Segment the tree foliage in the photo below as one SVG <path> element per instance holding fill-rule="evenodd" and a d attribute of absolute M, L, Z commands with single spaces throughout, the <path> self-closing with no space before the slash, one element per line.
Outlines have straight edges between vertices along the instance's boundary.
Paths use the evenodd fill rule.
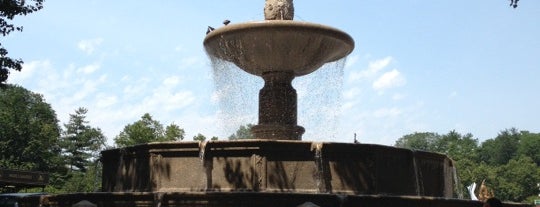
<path fill-rule="evenodd" d="M 513 201 L 524 201 L 529 195 L 539 194 L 536 185 L 540 180 L 540 169 L 538 165 L 536 165 L 530 157 L 524 156 L 519 156 L 509 160 L 505 165 L 498 166 L 496 170 L 497 174 L 492 180 L 493 184 L 497 187 L 496 196 Z"/>
<path fill-rule="evenodd" d="M 43 0 L 0 0 L 0 32 L 2 36 L 6 36 L 14 31 L 23 31 L 23 26 L 17 26 L 11 23 L 14 18 L 19 15 L 26 15 L 37 11 L 43 8 Z M 11 70 L 21 71 L 23 62 L 21 59 L 14 59 L 8 56 L 8 51 L 0 44 L 0 84 L 4 83 L 7 79 Z"/>
<path fill-rule="evenodd" d="M 87 172 L 75 171 L 69 172 L 67 181 L 62 187 L 58 189 L 53 189 L 54 193 L 62 193 L 85 192 L 95 192 L 101 190 L 101 176 L 102 167 L 97 163 L 99 162 L 95 162 L 87 166 Z"/>
<path fill-rule="evenodd" d="M 440 135 L 430 132 L 416 132 L 412 134 L 405 135 L 397 140 L 395 144 L 396 147 L 419 150 L 428 151 L 435 151 L 434 147 L 436 147 L 435 142 L 440 139 Z"/>
<path fill-rule="evenodd" d="M 206 137 L 200 133 L 197 134 L 197 135 L 193 137 L 193 141 L 199 141 L 201 142 L 206 140 Z"/>
<path fill-rule="evenodd" d="M 531 133 L 527 131 L 522 131 L 521 134 L 517 154 L 526 156 L 531 158 L 536 164 L 536 165 L 540 166 L 540 133 Z"/>
<path fill-rule="evenodd" d="M 449 156 L 453 159 L 458 161 L 464 159 L 477 160 L 477 156 L 478 140 L 473 138 L 473 135 L 469 133 L 464 135 L 463 135 L 453 130 L 447 134 L 443 135 L 436 143 L 435 151 L 441 153 L 447 154 Z"/>
<path fill-rule="evenodd" d="M 165 140 L 183 140 L 185 135 L 185 131 L 177 125 L 173 123 L 166 127 L 165 134 Z"/>
<path fill-rule="evenodd" d="M 251 128 L 255 125 L 251 124 L 246 124 L 248 125 L 244 125 L 240 126 L 238 130 L 233 134 L 228 137 L 229 140 L 246 139 L 253 139 L 254 137 L 254 136 L 251 132 Z"/>
<path fill-rule="evenodd" d="M 146 143 L 153 142 L 174 141 L 178 141 L 183 139 L 185 134 L 184 130 L 174 123 L 166 127 L 166 130 L 164 130 L 163 125 L 158 121 L 153 119 L 149 113 L 145 113 L 141 118 L 142 119 L 135 122 L 124 127 L 123 131 L 118 135 L 114 138 L 115 144 L 119 147 L 124 147 L 133 145 Z"/>
<path fill-rule="evenodd" d="M 61 149 L 59 144 L 60 128 L 55 112 L 40 94 L 34 93 L 23 88 L 23 87 L 7 84 L 0 87 L 0 166 L 5 168 L 46 172 L 50 174 L 49 184 L 53 186 L 61 186 L 64 180 L 62 179 L 66 172 L 61 154 Z"/>
<path fill-rule="evenodd" d="M 58 140 L 60 133 L 60 129 L 55 112 L 47 102 L 43 99 L 42 95 L 31 92 L 19 86 L 9 85 L 5 85 L 0 88 L 0 162 L 1 166 L 11 168 L 29 170 L 49 171 L 59 166 L 60 156 L 60 148 Z"/>
<path fill-rule="evenodd" d="M 206 141 L 207 137 L 200 133 L 197 134 L 197 135 L 193 137 L 193 141 L 198 141 L 203 142 L 201 141 Z M 216 141 L 214 140 L 218 140 L 218 137 L 214 136 L 209 140 Z"/>
<path fill-rule="evenodd" d="M 489 164 L 496 165 L 502 165 L 507 163 L 511 159 L 517 155 L 521 134 L 517 129 L 511 128 L 500 132 L 496 138 L 485 141 L 480 147 L 479 152 L 481 160 L 485 161 Z"/>
<path fill-rule="evenodd" d="M 71 170 L 85 172 L 90 164 L 98 158 L 100 152 L 105 146 L 105 137 L 100 128 L 91 127 L 86 119 L 86 115 L 88 111 L 86 108 L 81 107 L 76 110 L 74 114 L 70 114 L 70 118 L 68 123 L 64 125 L 65 130 L 62 132 L 61 143 L 65 159 Z"/>

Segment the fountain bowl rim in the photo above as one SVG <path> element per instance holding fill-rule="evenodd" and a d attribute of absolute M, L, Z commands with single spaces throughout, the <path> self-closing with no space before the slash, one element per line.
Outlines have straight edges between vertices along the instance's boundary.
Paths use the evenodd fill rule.
<path fill-rule="evenodd" d="M 234 63 L 239 67 L 249 73 L 259 76 L 263 73 L 275 70 L 277 71 L 290 70 L 294 71 L 295 76 L 300 76 L 308 74 L 320 68 L 323 64 L 336 61 L 352 53 L 355 44 L 353 38 L 348 34 L 343 31 L 333 27 L 321 24 L 303 21 L 287 20 L 264 20 L 260 21 L 251 21 L 231 24 L 217 28 L 206 35 L 204 39 L 203 44 L 209 57 L 216 57 Z M 309 53 L 312 61 L 317 60 L 313 62 L 308 61 L 306 65 L 301 64 L 296 67 L 289 68 L 285 67 L 270 66 L 267 64 L 260 64 L 261 60 L 265 60 L 267 62 L 271 59 L 274 63 L 285 62 L 289 61 L 281 58 L 289 58 L 285 55 L 280 58 L 253 58 L 254 56 L 239 58 L 226 55 L 236 53 L 245 54 L 249 54 L 255 51 L 260 52 L 261 50 L 271 49 L 265 54 L 277 54 L 270 52 L 273 48 L 263 44 L 256 44 L 259 46 L 252 46 L 256 41 L 251 40 L 246 42 L 250 49 L 243 52 L 237 52 L 229 53 L 223 49 L 216 49 L 224 46 L 216 46 L 223 44 L 228 44 L 227 41 L 234 40 L 238 41 L 237 37 L 261 34 L 259 33 L 264 33 L 273 32 L 277 35 L 282 34 L 300 34 L 304 37 L 317 36 L 334 43 L 333 48 L 325 52 Z M 276 39 L 271 36 L 261 37 L 256 36 L 259 42 L 265 42 L 265 38 L 270 37 L 268 41 L 276 43 Z M 296 47 L 291 47 L 295 49 L 288 52 L 294 54 L 301 52 L 307 45 Z M 305 39 L 302 44 L 309 44 L 309 39 Z M 313 56 L 319 54 L 325 54 L 319 57 Z"/>
<path fill-rule="evenodd" d="M 237 23 L 233 23 L 217 28 L 206 35 L 203 42 L 204 46 L 210 40 L 214 38 L 225 33 L 230 32 L 241 30 L 252 29 L 267 27 L 278 27 L 301 28 L 309 28 L 321 30 L 325 30 L 331 32 L 340 34 L 346 37 L 342 38 L 345 39 L 354 47 L 354 41 L 350 35 L 341 30 L 334 27 L 329 26 L 321 24 L 304 21 L 290 20 L 261 20 L 257 21 L 252 21 Z"/>

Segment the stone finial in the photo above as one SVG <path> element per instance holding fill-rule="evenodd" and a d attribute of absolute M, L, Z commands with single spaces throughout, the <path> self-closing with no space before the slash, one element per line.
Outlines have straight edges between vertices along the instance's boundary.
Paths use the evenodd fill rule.
<path fill-rule="evenodd" d="M 293 0 L 266 0 L 265 6 L 264 8 L 265 20 L 293 20 L 294 16 L 294 11 Z"/>

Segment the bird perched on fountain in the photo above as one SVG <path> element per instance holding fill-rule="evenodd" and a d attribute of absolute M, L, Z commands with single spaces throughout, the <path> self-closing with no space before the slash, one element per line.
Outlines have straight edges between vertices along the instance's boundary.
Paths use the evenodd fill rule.
<path fill-rule="evenodd" d="M 519 5 L 517 5 L 519 0 L 510 0 L 510 6 L 514 8 L 515 8 Z"/>
<path fill-rule="evenodd" d="M 209 26 L 208 27 L 206 33 L 207 35 L 211 32 L 215 30 L 213 27 Z"/>
<path fill-rule="evenodd" d="M 293 0 L 266 0 L 265 5 L 264 12 L 265 16 L 265 20 L 293 20 L 294 14 Z"/>
<path fill-rule="evenodd" d="M 228 25 L 231 21 L 227 19 L 223 21 L 223 23 L 225 26 Z"/>

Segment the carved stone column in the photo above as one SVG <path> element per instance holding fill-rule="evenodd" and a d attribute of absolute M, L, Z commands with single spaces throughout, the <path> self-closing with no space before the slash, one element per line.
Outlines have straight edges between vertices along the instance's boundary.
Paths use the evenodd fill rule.
<path fill-rule="evenodd" d="M 303 127 L 297 125 L 297 95 L 296 91 L 292 86 L 292 81 L 295 77 L 293 71 L 277 71 L 273 72 L 267 72 L 262 74 L 265 84 L 259 93 L 259 124 L 251 128 L 256 139 L 278 139 L 301 140 L 301 136 L 305 131 Z"/>

